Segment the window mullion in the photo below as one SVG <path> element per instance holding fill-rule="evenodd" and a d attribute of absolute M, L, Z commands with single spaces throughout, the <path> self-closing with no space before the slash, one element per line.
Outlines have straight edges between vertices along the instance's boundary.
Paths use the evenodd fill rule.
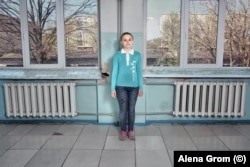
<path fill-rule="evenodd" d="M 218 27 L 217 44 L 217 48 L 216 53 L 217 61 L 216 63 L 218 67 L 223 67 L 223 60 L 224 44 L 224 39 L 225 25 L 226 9 L 226 0 L 220 0 L 219 3 L 219 10 Z"/>
<path fill-rule="evenodd" d="M 57 0 L 56 3 L 56 9 L 57 27 L 57 43 L 58 63 L 59 67 L 64 67 L 66 66 L 65 61 L 66 63 L 65 52 L 65 48 L 64 25 L 64 1 L 62 0 Z"/>
<path fill-rule="evenodd" d="M 143 55 L 148 55 L 147 54 L 147 36 L 146 38 L 147 34 L 147 30 L 148 32 L 147 25 L 147 2 L 148 4 L 147 0 L 145 1 L 143 1 L 144 11 L 143 9 L 144 14 L 143 12 L 144 19 L 143 17 L 144 22 L 143 20 L 144 24 L 145 22 L 144 27 L 144 32 L 143 39 L 144 37 L 143 44 L 143 49 L 144 47 L 143 51 Z M 143 59 L 143 63 L 142 61 L 143 65 L 142 63 L 143 68 L 145 67 L 146 69 L 147 65 L 147 56 L 145 56 Z M 118 39 L 119 41 L 119 38 Z"/>
<path fill-rule="evenodd" d="M 182 0 L 181 15 L 181 37 L 180 54 L 180 67 L 186 67 L 188 63 L 187 64 L 188 58 L 188 26 L 189 18 L 188 20 L 189 12 L 189 1 L 185 0 Z"/>
<path fill-rule="evenodd" d="M 26 68 L 27 66 L 28 68 L 30 64 L 30 60 L 29 43 L 29 39 L 28 28 L 27 9 L 27 5 L 26 1 L 20 1 L 20 17 L 21 23 L 22 45 L 23 62 L 23 66 Z"/>

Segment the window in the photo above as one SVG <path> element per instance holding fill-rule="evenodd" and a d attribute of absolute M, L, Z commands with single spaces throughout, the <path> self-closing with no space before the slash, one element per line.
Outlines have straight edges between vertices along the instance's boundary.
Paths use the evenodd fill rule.
<path fill-rule="evenodd" d="M 36 1 L 27 1 L 28 31 L 29 39 L 29 43 L 30 63 L 33 64 L 58 64 L 57 51 L 57 40 L 56 21 L 55 0 L 46 0 L 42 2 Z"/>
<path fill-rule="evenodd" d="M 188 38 L 188 64 L 216 64 L 216 52 L 217 36 L 218 8 L 218 1 L 216 0 L 196 0 L 194 1 L 190 1 L 189 11 Z"/>
<path fill-rule="evenodd" d="M 97 0 L 81 0 L 77 1 L 73 0 L 55 0 L 31 1 L 29 0 L 25 1 L 13 0 L 11 1 L 1 1 L 0 6 L 0 61 L 1 66 L 14 67 L 20 66 L 27 67 L 43 67 L 45 68 L 50 67 L 54 68 L 69 67 L 98 67 L 99 46 L 98 21 L 98 11 Z"/>
<path fill-rule="evenodd" d="M 147 57 L 147 66 L 180 66 L 180 33 L 181 13 L 180 15 L 181 7 L 181 0 L 172 1 L 170 0 L 157 0 L 157 4 L 155 0 L 148 0 L 147 9 L 147 53 L 146 51 Z"/>
<path fill-rule="evenodd" d="M 0 6 L 0 67 L 5 66 L 23 66 L 23 61 L 21 31 L 21 27 L 20 23 L 21 23 L 19 16 L 19 0 L 14 0 L 12 1 L 1 1 Z M 13 12 L 8 12 L 8 11 L 12 11 Z"/>
<path fill-rule="evenodd" d="M 159 0 L 156 4 L 154 0 L 147 0 L 147 47 L 146 51 L 147 55 L 147 66 L 191 67 L 209 68 L 226 67 L 250 67 L 250 5 L 249 0 L 181 0 L 177 1 L 165 0 Z"/>
<path fill-rule="evenodd" d="M 97 9 L 97 5 L 95 1 L 85 1 L 83 2 L 79 1 L 72 0 L 68 1 L 65 1 L 64 6 L 64 11 L 65 37 L 66 59 L 66 66 L 98 66 L 98 28 Z"/>
<path fill-rule="evenodd" d="M 248 0 L 227 0 L 226 12 L 225 29 L 225 42 L 224 46 L 223 63 L 224 66 L 239 67 L 250 67 L 250 1 Z"/>

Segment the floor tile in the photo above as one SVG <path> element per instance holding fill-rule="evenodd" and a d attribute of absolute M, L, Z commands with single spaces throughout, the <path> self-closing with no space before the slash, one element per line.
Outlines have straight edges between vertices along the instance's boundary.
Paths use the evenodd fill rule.
<path fill-rule="evenodd" d="M 72 150 L 66 160 L 63 166 L 64 167 L 98 167 L 99 164 L 102 151 L 103 150 Z"/>
<path fill-rule="evenodd" d="M 170 125 L 166 124 L 168 125 L 160 125 L 160 129 L 161 133 L 163 136 L 180 137 L 188 137 L 188 133 L 187 132 L 182 125 Z"/>
<path fill-rule="evenodd" d="M 24 125 L 21 124 L 19 125 L 18 125 L 7 134 L 10 135 L 18 135 L 22 136 L 29 132 L 35 125 L 27 124 L 22 124 Z"/>
<path fill-rule="evenodd" d="M 82 130 L 84 127 L 84 125 L 83 125 L 66 124 L 62 125 L 58 128 L 56 132 L 59 134 L 61 134 L 65 136 L 69 135 L 74 136 L 79 135 L 82 131 Z"/>
<path fill-rule="evenodd" d="M 246 136 L 250 136 L 250 125 L 246 125 L 245 124 L 241 125 L 236 125 L 234 126 L 241 134 Z"/>
<path fill-rule="evenodd" d="M 110 126 L 108 132 L 108 136 L 119 136 L 119 134 L 120 128 L 116 126 Z"/>
<path fill-rule="evenodd" d="M 163 140 L 161 136 L 136 136 L 135 145 L 136 143 L 136 150 L 161 150 L 161 149 L 165 150 L 165 146 Z"/>
<path fill-rule="evenodd" d="M 1 149 L 0 152 L 0 156 L 8 150 L 5 150 Z"/>
<path fill-rule="evenodd" d="M 48 140 L 49 136 L 25 136 L 20 140 L 12 147 L 10 148 L 13 149 L 40 149 L 44 143 Z"/>
<path fill-rule="evenodd" d="M 139 167 L 171 167 L 172 165 L 167 152 L 166 150 L 140 150 L 136 151 L 136 166 Z"/>
<path fill-rule="evenodd" d="M 250 124 L 158 124 L 154 124 L 142 126 L 135 126 L 136 140 L 132 141 L 130 140 L 120 141 L 118 137 L 119 135 L 119 127 L 112 125 L 76 124 L 0 124 L 0 166 L 7 167 L 58 167 L 79 167 L 83 166 L 90 167 L 144 167 L 151 166 L 155 167 L 168 166 L 172 167 L 173 161 L 174 151 L 181 150 L 235 150 L 250 150 Z"/>
<path fill-rule="evenodd" d="M 135 135 L 138 136 L 161 136 L 161 133 L 159 127 L 156 125 L 150 125 L 148 126 L 136 126 L 135 129 Z"/>
<path fill-rule="evenodd" d="M 169 149 L 167 150 L 171 163 L 174 164 L 174 150 Z M 177 151 L 177 150 L 176 149 L 176 151 Z"/>
<path fill-rule="evenodd" d="M 0 124 L 0 136 L 5 135 L 9 133 L 11 131 L 18 125 L 15 124 Z"/>
<path fill-rule="evenodd" d="M 209 126 L 214 133 L 218 136 L 237 136 L 242 134 L 235 128 L 233 127 L 235 126 L 229 125 L 209 125 Z"/>
<path fill-rule="evenodd" d="M 69 150 L 41 150 L 36 153 L 36 154 L 29 162 L 25 167 L 61 167 L 63 163 L 69 152 Z"/>
<path fill-rule="evenodd" d="M 103 149 L 104 147 L 105 142 L 106 140 L 106 136 L 102 135 L 94 134 L 87 134 L 83 135 L 80 135 L 77 140 L 73 147 L 73 149 Z"/>
<path fill-rule="evenodd" d="M 61 135 L 63 136 L 51 136 L 45 144 L 43 145 L 42 149 L 71 149 L 73 146 L 78 136 L 65 136 Z"/>
<path fill-rule="evenodd" d="M 0 163 L 2 167 L 24 167 L 29 160 L 34 156 L 37 151 L 38 150 L 7 150 L 0 158 Z"/>
<path fill-rule="evenodd" d="M 224 144 L 231 150 L 233 151 L 236 150 L 245 150 L 249 151 L 250 149 L 250 141 L 247 137 L 243 136 L 229 136 L 231 137 L 225 136 L 219 136 L 219 137 Z"/>
<path fill-rule="evenodd" d="M 0 138 L 0 149 L 8 149 L 14 145 L 17 141 L 21 139 L 22 136 L 4 136 Z"/>
<path fill-rule="evenodd" d="M 194 135 L 195 137 L 206 136 L 215 136 L 215 133 L 206 125 L 188 125 L 184 126 L 184 127 L 192 138 Z"/>
<path fill-rule="evenodd" d="M 192 139 L 194 143 L 198 148 L 198 150 L 229 150 L 225 145 L 225 144 L 221 142 L 221 141 L 218 137 L 214 136 L 204 136 L 202 137 L 192 137 Z"/>
<path fill-rule="evenodd" d="M 164 137 L 164 141 L 166 145 L 167 149 L 174 150 L 197 150 L 197 149 L 192 140 L 188 137 Z"/>
<path fill-rule="evenodd" d="M 134 140 L 129 140 L 128 138 L 124 141 L 120 141 L 118 137 L 119 136 L 108 136 L 105 144 L 105 148 L 103 149 L 118 150 L 133 150 L 135 149 L 135 145 Z"/>
<path fill-rule="evenodd" d="M 60 125 L 44 124 L 37 124 L 36 126 L 32 128 L 33 129 L 26 134 L 29 135 L 52 135 L 55 131 L 56 133 L 57 129 L 61 126 Z"/>
<path fill-rule="evenodd" d="M 135 154 L 134 150 L 104 150 L 102 154 L 100 163 L 100 167 L 135 167 Z"/>
<path fill-rule="evenodd" d="M 81 134 L 82 135 L 89 135 L 93 134 L 98 135 L 105 135 L 106 137 L 109 127 L 110 126 L 98 126 L 90 124 L 91 125 L 85 125 Z"/>

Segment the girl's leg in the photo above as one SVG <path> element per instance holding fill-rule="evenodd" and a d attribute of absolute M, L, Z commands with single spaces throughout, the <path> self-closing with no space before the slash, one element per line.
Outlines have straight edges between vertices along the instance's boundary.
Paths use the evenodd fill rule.
<path fill-rule="evenodd" d="M 135 114 L 135 108 L 138 96 L 138 92 L 139 88 L 129 88 L 128 99 L 129 100 L 128 105 L 128 131 L 132 131 L 134 130 Z"/>
<path fill-rule="evenodd" d="M 128 104 L 128 93 L 125 87 L 119 87 L 117 86 L 116 88 L 117 98 L 119 105 L 119 120 L 121 131 L 127 131 L 127 114 L 128 106 L 127 108 Z"/>

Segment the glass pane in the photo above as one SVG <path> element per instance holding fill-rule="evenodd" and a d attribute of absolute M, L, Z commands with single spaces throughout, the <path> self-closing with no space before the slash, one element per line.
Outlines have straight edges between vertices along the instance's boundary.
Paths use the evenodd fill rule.
<path fill-rule="evenodd" d="M 56 10 L 55 12 L 56 7 L 55 0 L 42 0 L 44 1 L 38 0 L 34 1 L 30 0 L 27 0 L 27 5 L 29 34 L 30 56 L 30 60 L 31 64 L 56 64 L 58 63 L 57 56 L 57 48 L 56 27 Z"/>
<path fill-rule="evenodd" d="M 76 66 L 98 66 L 98 58 L 99 48 L 98 41 L 99 43 L 98 24 L 98 13 L 97 0 L 68 0 L 64 2 L 65 30 L 65 37 L 66 59 L 66 65 L 75 67 Z"/>
<path fill-rule="evenodd" d="M 216 62 L 216 46 L 217 30 L 218 8 L 218 1 L 216 0 L 195 0 L 190 2 L 189 24 L 188 41 L 188 63 L 191 64 L 215 64 Z"/>
<path fill-rule="evenodd" d="M 238 67 L 250 67 L 250 13 L 250 1 L 248 0 L 227 0 L 227 4 L 225 30 L 225 40 L 224 49 L 223 62 L 223 66 Z"/>
<path fill-rule="evenodd" d="M 179 66 L 180 54 L 180 21 L 181 0 L 157 0 L 157 4 L 155 0 L 148 0 L 147 3 L 147 66 Z"/>
<path fill-rule="evenodd" d="M 11 0 L 7 1 L 1 1 L 0 6 L 0 67 L 4 66 L 11 67 L 23 66 L 23 62 L 21 34 L 21 30 L 19 14 L 19 0 Z"/>

